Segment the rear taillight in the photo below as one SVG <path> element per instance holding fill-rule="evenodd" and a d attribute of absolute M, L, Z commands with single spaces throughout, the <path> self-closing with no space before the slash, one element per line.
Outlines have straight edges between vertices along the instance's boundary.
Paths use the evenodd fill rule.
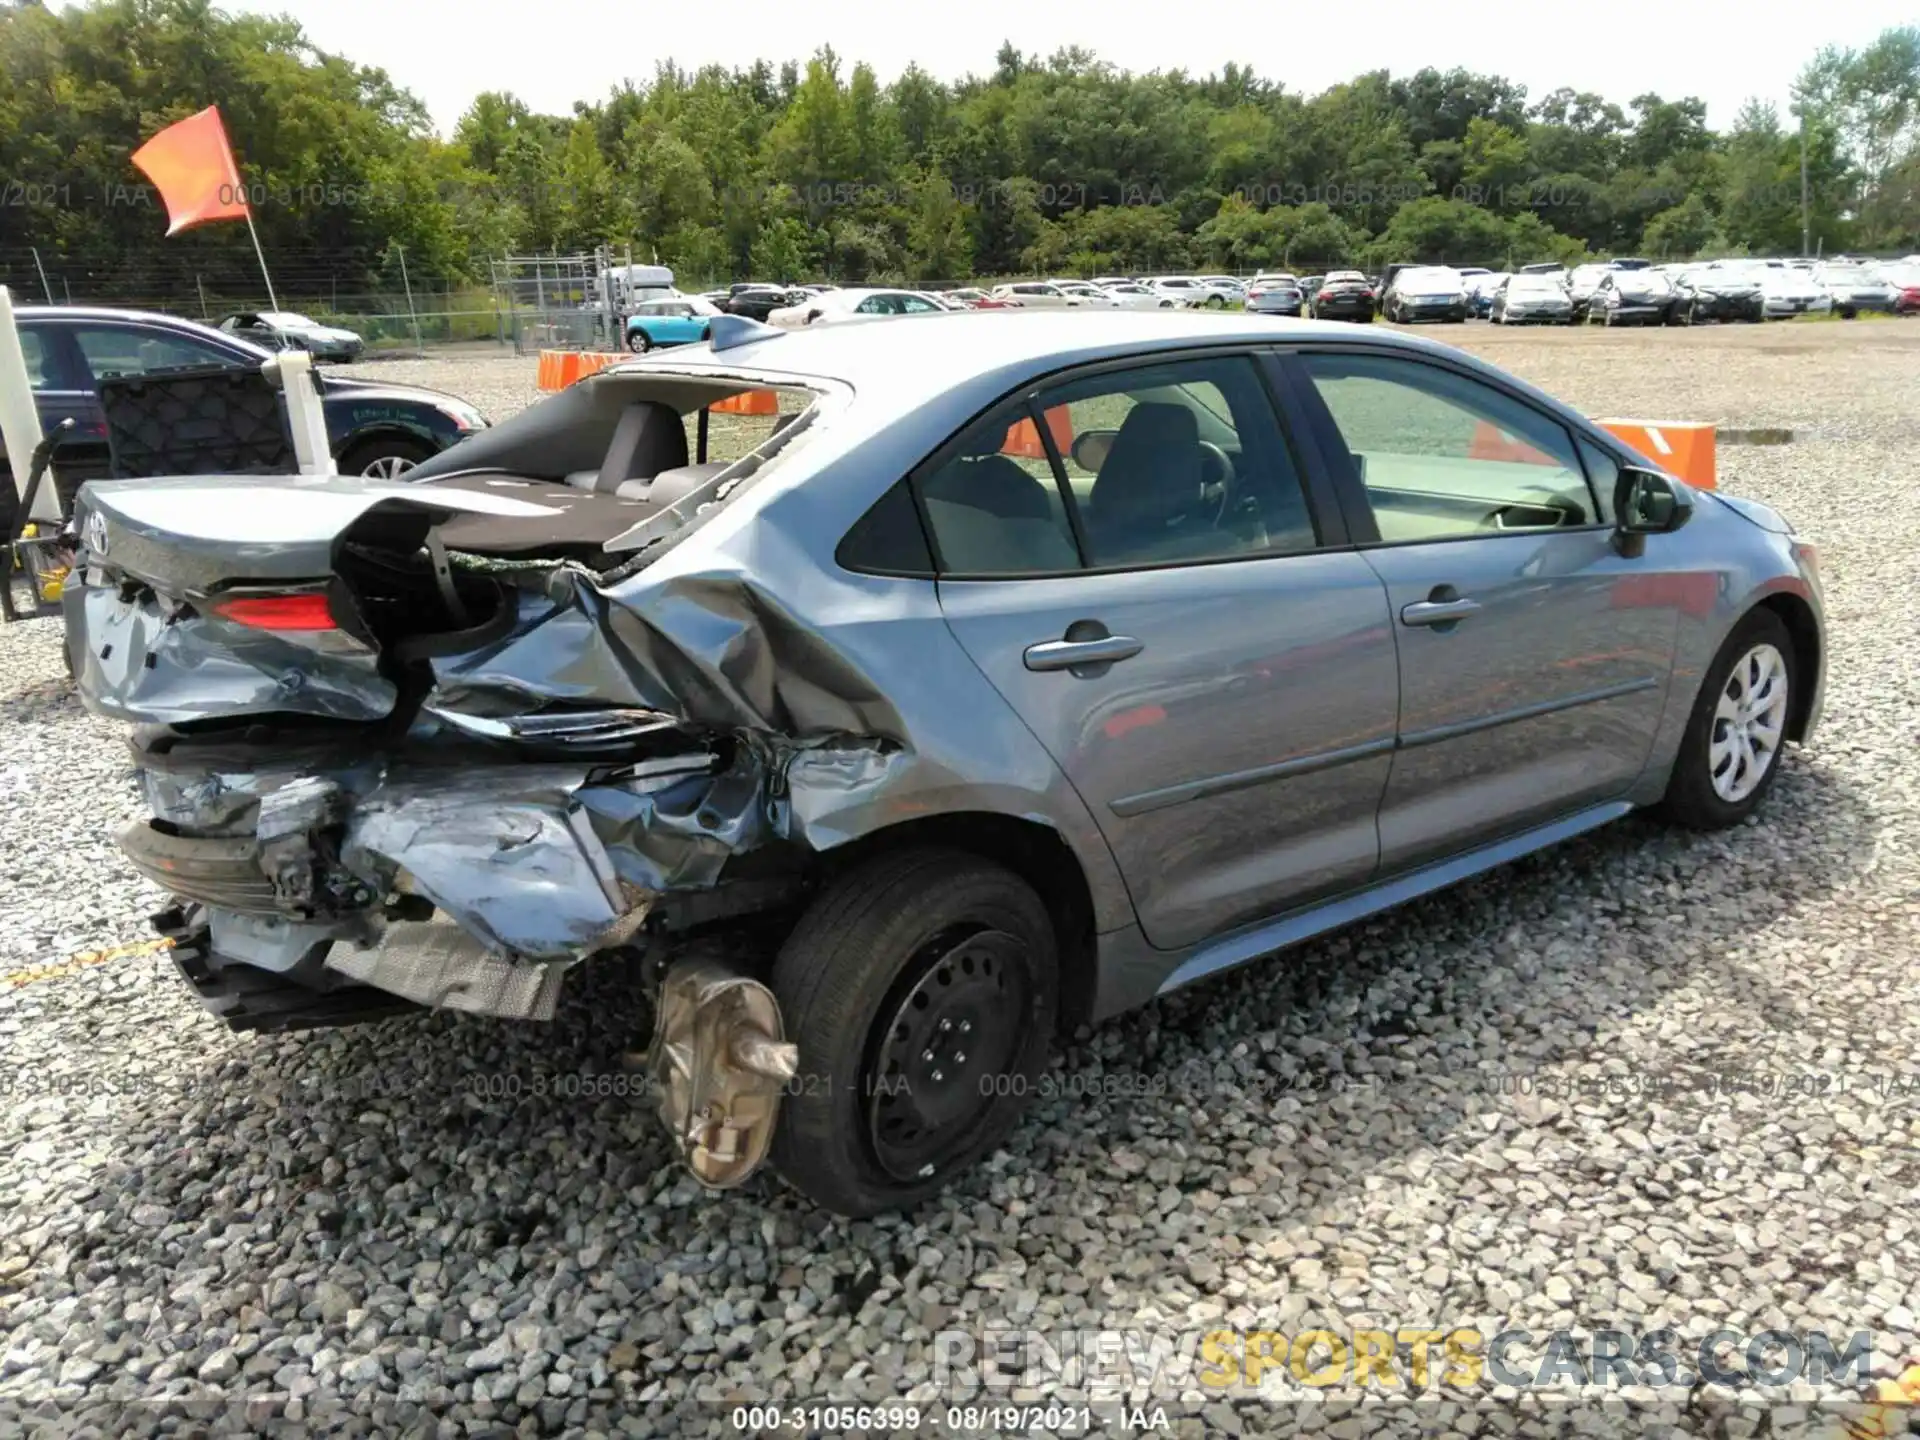
<path fill-rule="evenodd" d="M 341 628 L 332 611 L 328 596 L 321 591 L 272 595 L 231 595 L 211 601 L 206 608 L 215 616 L 246 627 L 281 633 L 330 631 Z"/>

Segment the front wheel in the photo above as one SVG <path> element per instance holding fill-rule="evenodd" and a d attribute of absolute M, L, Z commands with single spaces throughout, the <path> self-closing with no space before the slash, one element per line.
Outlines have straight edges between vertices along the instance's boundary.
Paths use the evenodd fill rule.
<path fill-rule="evenodd" d="M 1058 1002 L 1057 946 L 1050 917 L 1032 888 L 1006 868 L 965 852 L 927 848 L 878 858 L 840 877 L 804 915 L 774 962 L 773 987 L 801 1067 L 787 1087 L 772 1148 L 773 1165 L 787 1182 L 830 1211 L 857 1217 L 908 1208 L 942 1189 L 965 1167 L 1005 1139 L 1041 1083 Z"/>
<path fill-rule="evenodd" d="M 629 333 L 628 338 L 628 348 L 632 353 L 641 354 L 647 353 L 653 346 L 650 337 L 643 331 L 636 330 Z"/>
<path fill-rule="evenodd" d="M 338 469 L 341 474 L 383 479 L 399 479 L 435 452 L 423 443 L 395 436 L 374 438 L 355 446 L 339 458 Z"/>
<path fill-rule="evenodd" d="M 1770 610 L 1754 610 L 1735 628 L 1710 667 L 1695 702 L 1668 787 L 1659 808 L 1667 819 L 1689 828 L 1711 830 L 1737 825 L 1756 809 L 1776 778 L 1798 677 L 1796 652 L 1784 622 Z"/>

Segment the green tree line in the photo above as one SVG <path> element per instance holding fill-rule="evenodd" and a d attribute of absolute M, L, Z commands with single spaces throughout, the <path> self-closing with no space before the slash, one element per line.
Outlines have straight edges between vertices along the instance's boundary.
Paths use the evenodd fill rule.
<path fill-rule="evenodd" d="M 1699 99 L 1642 94 L 1625 103 L 1565 88 L 1535 98 L 1520 84 L 1470 71 L 1370 72 L 1307 96 L 1234 63 L 1211 75 L 1122 72 L 1079 47 L 1037 57 L 1004 44 L 991 73 L 944 84 L 915 66 L 888 80 L 823 48 L 805 63 L 687 70 L 669 63 L 564 117 L 537 113 L 509 93 L 480 94 L 448 137 L 437 135 L 422 104 L 382 72 L 315 49 L 291 19 L 227 15 L 203 0 L 103 0 L 62 10 L 0 0 L 0 279 L 33 290 L 30 250 L 98 295 L 173 293 L 192 276 L 226 288 L 252 284 L 252 250 L 236 225 L 210 226 L 164 242 L 165 217 L 127 157 L 157 129 L 212 102 L 221 106 L 276 274 L 391 287 L 402 257 L 415 277 L 484 278 L 487 256 L 613 246 L 672 265 L 683 279 L 792 278 L 957 280 L 976 275 L 1126 272 L 1421 260 L 1510 264 L 1602 254 L 1796 253 L 1801 249 L 1803 157 L 1809 243 L 1825 251 L 1920 249 L 1920 27 L 1889 30 L 1860 50 L 1828 49 L 1807 58 L 1787 114 L 1756 100 L 1716 133 Z"/>

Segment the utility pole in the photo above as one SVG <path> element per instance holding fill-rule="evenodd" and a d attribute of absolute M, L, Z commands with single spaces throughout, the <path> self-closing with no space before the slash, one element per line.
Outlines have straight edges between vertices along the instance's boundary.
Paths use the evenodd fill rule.
<path fill-rule="evenodd" d="M 1808 169 L 1807 127 L 1806 111 L 1804 104 L 1800 107 L 1800 172 L 1801 194 L 1802 246 L 1803 257 L 1811 250 Z"/>

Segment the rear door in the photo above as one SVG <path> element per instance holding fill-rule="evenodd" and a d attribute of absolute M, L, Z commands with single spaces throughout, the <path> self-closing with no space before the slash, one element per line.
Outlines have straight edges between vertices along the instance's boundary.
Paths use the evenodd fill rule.
<path fill-rule="evenodd" d="M 1679 611 L 1715 579 L 1678 569 L 1676 548 L 1652 536 L 1643 555 L 1625 559 L 1613 549 L 1609 497 L 1617 470 L 1603 453 L 1526 399 L 1440 359 L 1344 347 L 1296 357 L 1317 440 L 1347 504 L 1349 526 L 1386 587 L 1399 648 L 1400 702 L 1397 749 L 1380 816 L 1382 871 L 1399 871 L 1624 795 L 1645 767 L 1667 696 Z"/>
<path fill-rule="evenodd" d="M 1398 693 L 1393 636 L 1382 583 L 1362 556 L 1348 548 L 1330 490 L 1310 494 L 1273 408 L 1261 361 L 1249 353 L 1105 366 L 1059 379 L 987 415 L 914 477 L 937 551 L 941 605 L 958 640 L 1075 784 L 1111 844 L 1151 944 L 1179 947 L 1368 880 L 1378 863 L 1375 815 L 1390 764 Z"/>

